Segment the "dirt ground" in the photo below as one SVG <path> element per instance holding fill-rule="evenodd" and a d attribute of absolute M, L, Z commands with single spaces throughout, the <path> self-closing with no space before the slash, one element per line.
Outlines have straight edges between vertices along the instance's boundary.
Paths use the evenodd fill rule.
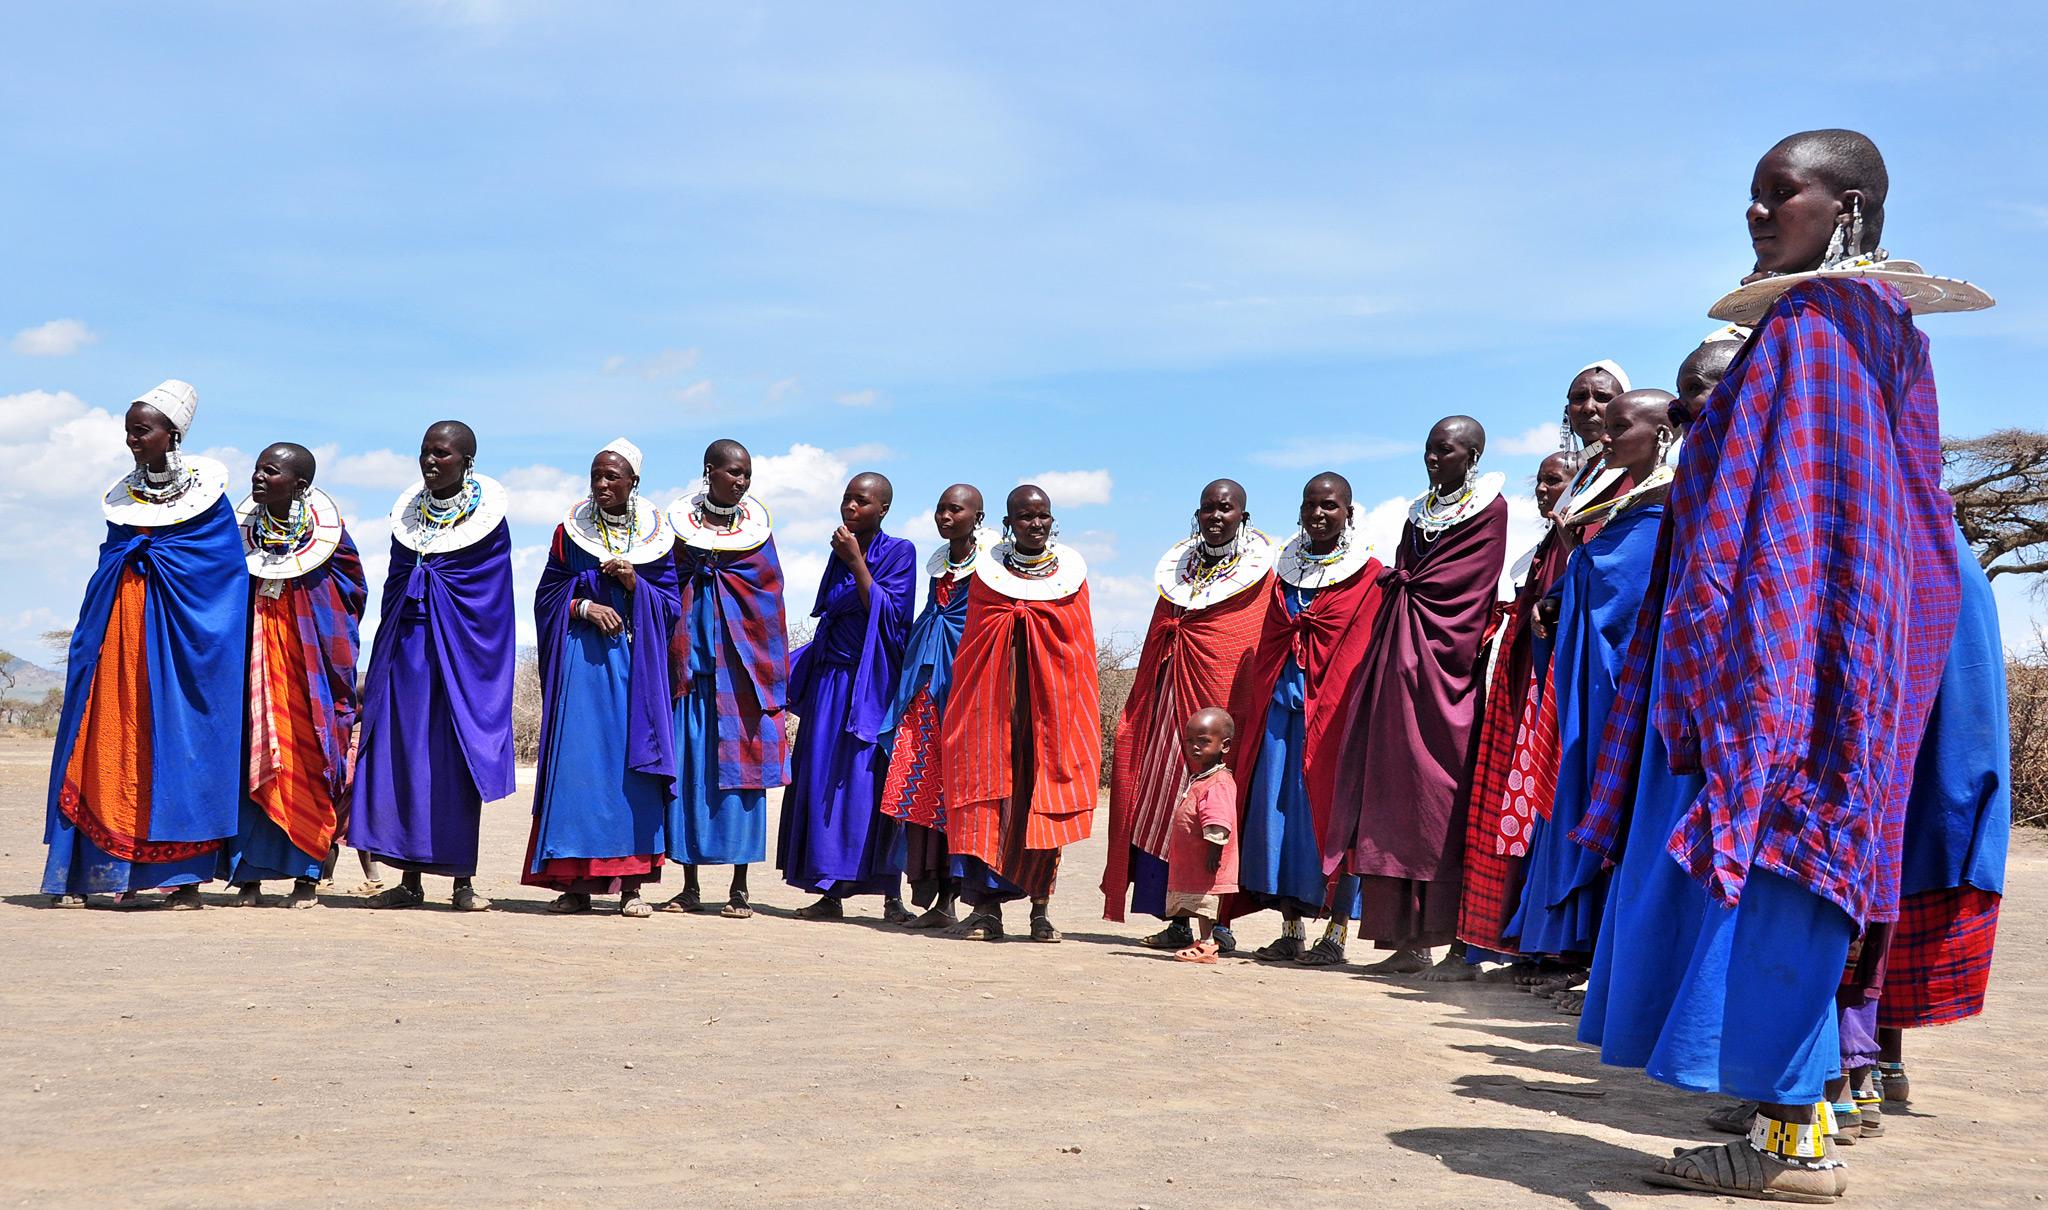
<path fill-rule="evenodd" d="M 1599 1065 L 1547 1002 L 1500 987 L 1448 987 L 1243 962 L 1192 969 L 1131 944 L 1142 927 L 1098 922 L 1101 841 L 1070 850 L 1054 907 L 1066 944 L 952 942 L 879 926 L 871 900 L 844 924 L 790 919 L 802 896 L 756 868 L 757 919 L 547 917 L 542 893 L 515 886 L 529 815 L 519 798 L 487 810 L 483 888 L 500 910 L 476 917 L 434 908 L 376 914 L 341 896 L 315 911 L 233 910 L 215 893 L 206 912 L 38 910 L 46 744 L 5 740 L 0 762 L 0 1202 L 25 1205 L 659 1205 L 1243 1207 L 1397 1204 L 1424 1207 L 1677 1205 L 1638 1181 L 1649 1156 L 1698 1140 L 1705 1101 Z M 2042 972 L 2048 953 L 2048 847 L 2031 835 L 2016 845 L 1991 1005 L 1982 1019 L 1909 1037 L 1917 1106 L 1851 1153 L 1851 1201 L 1862 1206 L 2038 1205 L 2048 1188 L 2038 1143 L 2040 1071 L 2019 1065 L 2048 1031 Z M 1249 946 L 1278 931 L 1271 914 L 1240 929 Z"/>

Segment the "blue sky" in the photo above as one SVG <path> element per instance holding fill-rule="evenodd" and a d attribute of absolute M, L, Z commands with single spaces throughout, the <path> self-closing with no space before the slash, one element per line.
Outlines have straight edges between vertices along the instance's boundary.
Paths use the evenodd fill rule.
<path fill-rule="evenodd" d="M 872 466 L 898 485 L 894 529 L 929 543 L 931 498 L 958 478 L 990 493 L 1048 474 L 1065 535 L 1093 556 L 1102 628 L 1137 628 L 1149 606 L 1148 572 L 1213 476 L 1246 482 L 1256 523 L 1286 534 L 1302 479 L 1334 464 L 1371 506 L 1420 490 L 1420 437 L 1441 414 L 1478 415 L 1520 491 L 1577 367 L 1607 356 L 1659 387 L 1709 326 L 1704 309 L 1749 267 L 1741 214 L 1753 161 L 1785 132 L 1848 125 L 1875 136 L 1892 166 L 1887 246 L 1993 291 L 1995 312 L 1929 319 L 1948 432 L 2048 421 L 2036 365 L 2048 345 L 2048 298 L 2031 254 L 2048 233 L 2048 88 L 2037 61 L 2048 27 L 2039 9 L 1865 5 L 1867 32 L 1825 5 L 1700 17 L 1698 8 L 1166 4 L 649 6 L 516 0 L 360 0 L 351 4 L 34 4 L 10 12 L 0 116 L 0 645 L 41 659 L 34 635 L 70 623 L 99 532 L 92 499 L 125 462 L 112 414 L 162 377 L 189 378 L 202 394 L 194 447 L 224 450 L 239 481 L 254 450 L 282 438 L 322 448 L 323 474 L 381 569 L 385 514 L 428 420 L 466 418 L 482 435 L 481 467 L 514 487 L 523 584 L 596 447 L 624 432 L 647 450 L 646 487 L 664 499 L 691 478 L 704 443 L 731 434 L 755 450 L 799 600 L 807 603 L 844 475 Z M 2004 591 L 2008 640 L 2048 603 Z"/>

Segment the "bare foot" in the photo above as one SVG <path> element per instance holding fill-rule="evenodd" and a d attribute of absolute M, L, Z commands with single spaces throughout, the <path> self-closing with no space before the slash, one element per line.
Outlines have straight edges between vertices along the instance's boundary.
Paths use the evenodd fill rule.
<path fill-rule="evenodd" d="M 1363 968 L 1363 973 L 1370 975 L 1400 975 L 1420 973 L 1430 967 L 1426 949 L 1405 948 L 1396 951 L 1386 958 Z"/>
<path fill-rule="evenodd" d="M 1432 967 L 1420 973 L 1419 981 L 1434 983 L 1458 983 L 1474 981 L 1478 973 L 1462 954 L 1452 951 Z"/>

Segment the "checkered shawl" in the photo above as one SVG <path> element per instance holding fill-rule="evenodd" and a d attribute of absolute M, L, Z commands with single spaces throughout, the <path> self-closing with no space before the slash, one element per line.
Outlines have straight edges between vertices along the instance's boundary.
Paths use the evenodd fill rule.
<path fill-rule="evenodd" d="M 335 551 L 321 567 L 292 581 L 289 591 L 308 682 L 313 716 L 327 767 L 325 780 L 337 804 L 343 799 L 349 781 L 351 738 L 358 710 L 357 666 L 359 651 L 359 624 L 366 606 L 367 584 L 359 553 L 344 528 Z"/>
<path fill-rule="evenodd" d="M 1896 919 L 1904 812 L 1916 752 L 1956 620 L 1959 598 L 1948 497 L 1941 491 L 1938 407 L 1926 343 L 1898 292 L 1881 282 L 1854 279 L 1803 281 L 1778 298 L 1693 425 L 1669 503 L 1674 517 L 1668 600 L 1662 629 L 1663 689 L 1650 711 L 1677 768 L 1699 768 L 1706 788 L 1668 842 L 1668 850 L 1720 903 L 1735 904 L 1753 866 L 1779 872 L 1839 906 L 1858 923 Z"/>
<path fill-rule="evenodd" d="M 697 592 L 714 593 L 725 639 L 716 665 L 716 716 L 719 722 L 717 786 L 720 790 L 780 787 L 789 781 L 789 748 L 784 721 L 788 675 L 788 658 L 782 574 L 773 537 L 752 551 L 718 552 L 697 549 L 679 541 L 674 554 L 681 588 L 679 620 L 671 633 L 671 665 L 677 698 L 694 691 L 694 679 L 689 672 L 690 636 L 687 620 Z"/>

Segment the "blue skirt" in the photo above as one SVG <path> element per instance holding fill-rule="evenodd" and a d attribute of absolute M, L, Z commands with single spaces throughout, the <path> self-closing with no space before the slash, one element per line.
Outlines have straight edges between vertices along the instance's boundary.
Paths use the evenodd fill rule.
<path fill-rule="evenodd" d="M 114 894 L 201 884 L 214 878 L 221 857 L 218 852 L 208 852 L 185 860 L 160 863 L 137 863 L 120 860 L 104 852 L 59 813 L 52 824 L 42 891 L 52 895 Z"/>
<path fill-rule="evenodd" d="M 305 878 L 317 880 L 321 875 L 324 857 L 315 857 L 300 850 L 258 804 L 246 798 L 242 802 L 236 835 L 226 841 L 219 856 L 219 877 L 231 884 L 272 880 Z"/>
<path fill-rule="evenodd" d="M 549 705 L 548 745 L 540 755 L 542 778 L 535 805 L 536 822 L 529 873 L 540 872 L 547 861 L 558 859 L 609 859 L 663 853 L 667 847 L 668 779 L 628 769 L 626 725 L 631 712 L 632 644 L 604 634 L 593 625 L 572 626 L 561 646 L 561 664 Z"/>
<path fill-rule="evenodd" d="M 787 884 L 810 893 L 839 897 L 874 894 L 895 898 L 901 894 L 900 866 L 893 862 L 898 821 L 879 811 L 891 750 L 847 733 L 842 725 L 852 712 L 853 670 L 843 664 L 827 663 L 818 668 L 792 752 L 792 780 L 783 797 L 776 860 Z"/>
<path fill-rule="evenodd" d="M 716 784 L 718 766 L 715 674 L 705 673 L 695 676 L 692 692 L 676 703 L 675 733 L 679 767 L 676 798 L 670 805 L 666 827 L 669 859 L 691 865 L 742 865 L 763 861 L 766 856 L 766 791 L 762 789 L 720 789 Z"/>
<path fill-rule="evenodd" d="M 1579 1029 L 1579 1040 L 1600 1046 L 1603 1063 L 1642 1069 L 1654 1079 L 1685 1089 L 1785 1105 L 1815 1103 L 1840 1067 L 1835 995 L 1856 927 L 1840 908 L 1785 878 L 1753 867 L 1737 907 L 1722 907 L 1666 852 L 1666 843 L 1704 786 L 1700 776 L 1672 774 L 1660 735 L 1650 727 L 1622 860 L 1613 873 Z M 1662 670 L 1653 672 L 1653 701 Z"/>
<path fill-rule="evenodd" d="M 1305 682 L 1299 667 L 1290 660 L 1279 679 L 1264 719 L 1264 731 L 1248 789 L 1240 840 L 1240 887 L 1256 904 L 1310 917 L 1322 915 L 1329 887 L 1305 782 Z M 1354 903 L 1346 917 L 1356 916 Z"/>

